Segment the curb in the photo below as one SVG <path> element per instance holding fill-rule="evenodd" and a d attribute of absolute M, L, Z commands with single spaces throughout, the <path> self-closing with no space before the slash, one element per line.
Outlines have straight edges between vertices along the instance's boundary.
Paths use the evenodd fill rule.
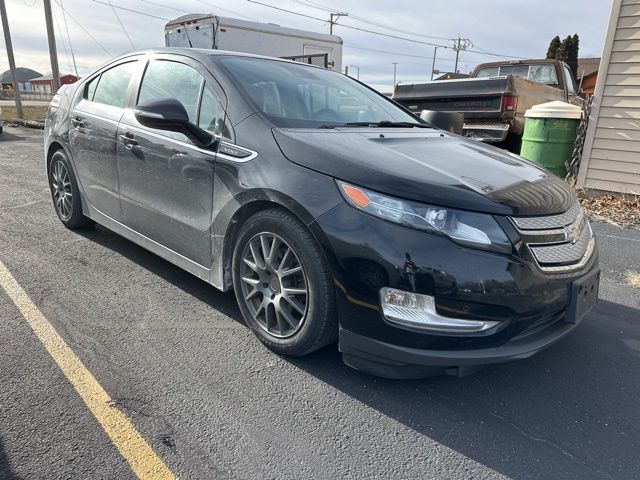
<path fill-rule="evenodd" d="M 16 119 L 16 120 L 5 121 L 4 124 L 8 126 L 33 128 L 43 130 L 44 128 L 44 122 L 32 121 L 28 121 Z"/>

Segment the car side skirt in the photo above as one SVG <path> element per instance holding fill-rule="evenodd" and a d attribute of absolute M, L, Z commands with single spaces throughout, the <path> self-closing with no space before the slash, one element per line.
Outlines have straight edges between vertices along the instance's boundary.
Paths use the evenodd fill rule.
<path fill-rule="evenodd" d="M 84 213 L 93 220 L 134 243 L 192 274 L 219 289 L 221 289 L 221 284 L 217 282 L 213 270 L 197 263 L 132 229 L 103 213 L 87 202 Z"/>

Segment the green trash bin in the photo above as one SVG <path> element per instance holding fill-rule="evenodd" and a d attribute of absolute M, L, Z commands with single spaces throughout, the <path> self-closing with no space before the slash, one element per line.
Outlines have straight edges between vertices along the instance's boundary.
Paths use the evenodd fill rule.
<path fill-rule="evenodd" d="M 567 173 L 565 163 L 571 158 L 576 137 L 576 132 L 582 116 L 582 111 L 580 107 L 559 101 L 554 101 L 534 106 L 525 112 L 526 119 L 520 155 L 525 158 L 545 168 L 561 178 L 565 177 Z"/>

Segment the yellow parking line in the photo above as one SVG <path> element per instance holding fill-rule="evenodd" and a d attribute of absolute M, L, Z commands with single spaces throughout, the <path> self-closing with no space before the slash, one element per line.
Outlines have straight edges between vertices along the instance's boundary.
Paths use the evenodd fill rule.
<path fill-rule="evenodd" d="M 3 263 L 0 260 L 0 285 L 15 304 L 41 342 L 98 421 L 133 471 L 141 479 L 175 479 L 173 474 L 142 437 L 127 417 L 115 407 L 110 397 L 84 365 L 31 300 Z"/>

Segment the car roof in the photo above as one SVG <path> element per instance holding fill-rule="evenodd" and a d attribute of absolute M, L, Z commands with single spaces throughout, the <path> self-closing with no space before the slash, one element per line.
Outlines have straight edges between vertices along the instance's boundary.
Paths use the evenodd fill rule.
<path fill-rule="evenodd" d="M 108 64 L 121 59 L 137 55 L 162 54 L 170 54 L 181 55 L 203 61 L 208 61 L 211 57 L 222 56 L 232 56 L 261 59 L 276 61 L 287 63 L 292 63 L 298 65 L 303 65 L 307 67 L 324 69 L 324 68 L 314 65 L 297 62 L 293 60 L 276 57 L 255 54 L 243 52 L 220 50 L 214 49 L 192 48 L 164 47 L 156 48 L 129 52 L 118 57 L 108 62 Z"/>

